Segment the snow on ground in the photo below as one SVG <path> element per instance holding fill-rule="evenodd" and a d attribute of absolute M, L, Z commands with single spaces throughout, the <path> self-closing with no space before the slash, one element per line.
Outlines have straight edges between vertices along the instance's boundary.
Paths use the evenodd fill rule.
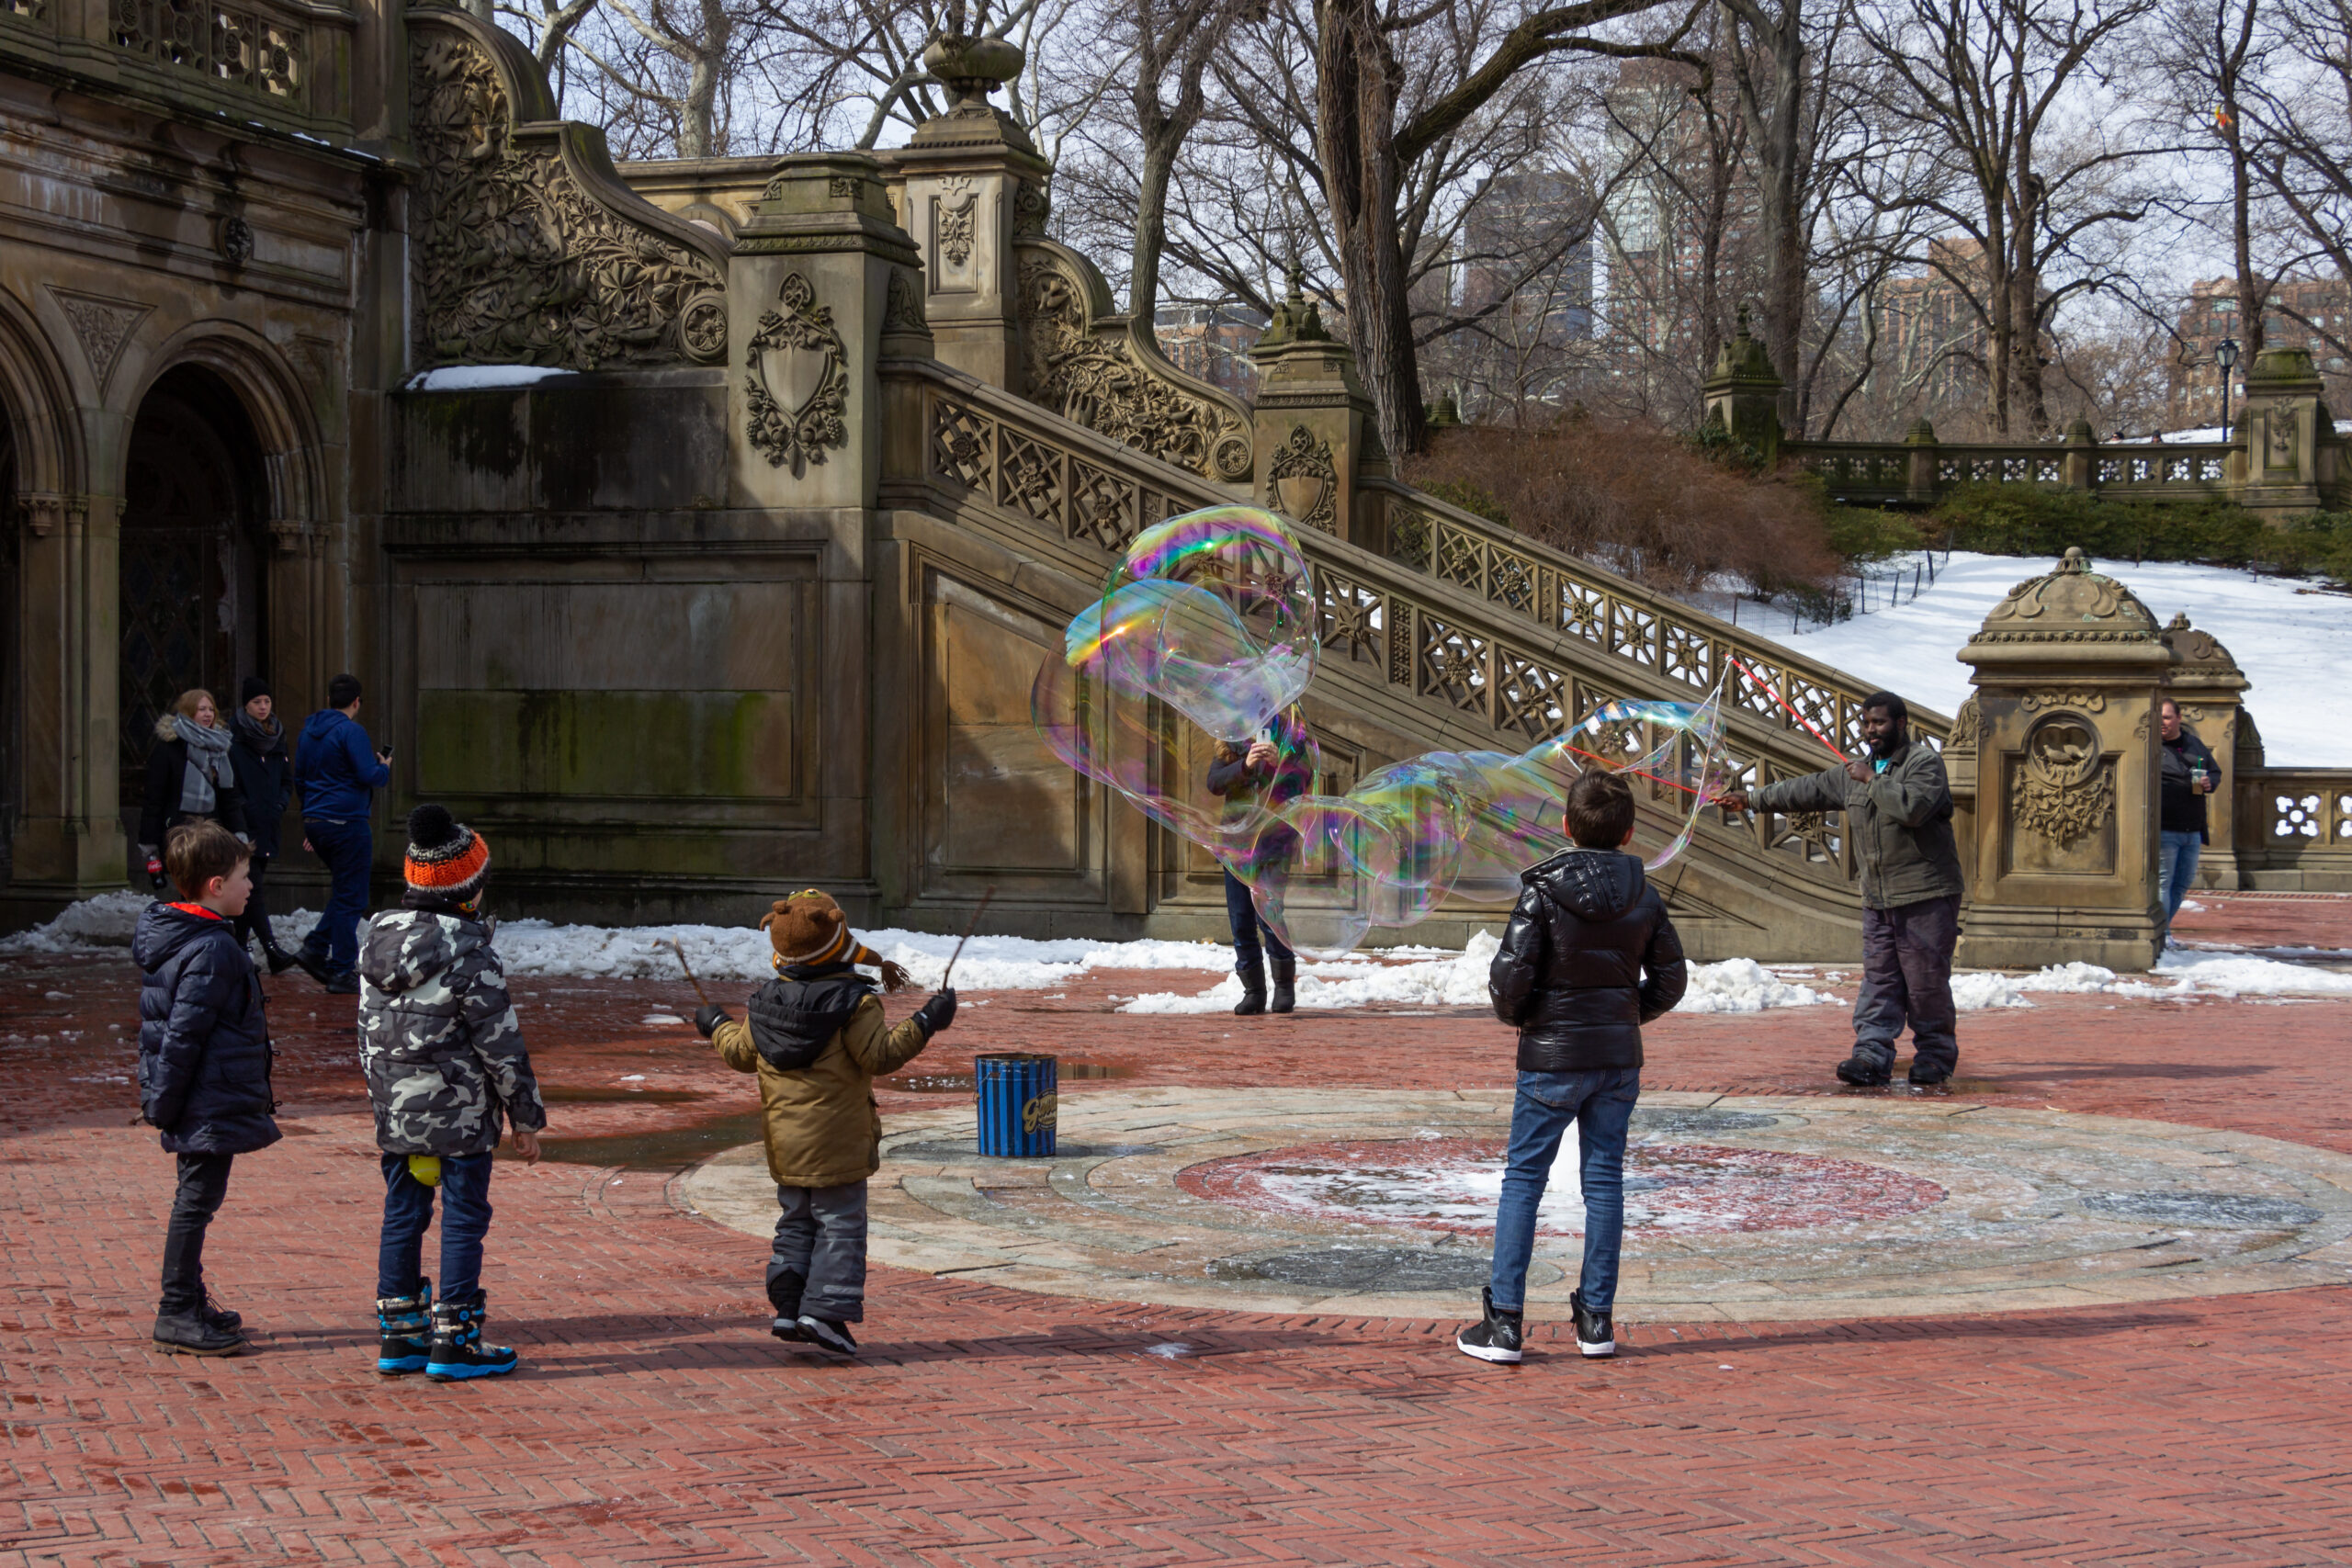
<path fill-rule="evenodd" d="M 700 979 L 753 983 L 772 975 L 770 943 L 760 929 L 698 925 L 612 928 L 517 919 L 499 923 L 495 943 L 511 976 L 683 980 L 675 941 Z M 1136 1014 L 1203 1014 L 1229 1010 L 1241 995 L 1229 945 L 1204 942 L 974 936 L 958 961 L 955 976 L 960 990 L 1044 990 L 1094 969 L 1148 969 L 1222 974 L 1206 989 L 1154 991 L 1121 1000 L 1118 1012 Z M 2352 974 L 2224 951 L 2170 952 L 2145 979 L 2122 978 L 2108 969 L 2078 962 L 2027 975 L 1962 971 L 1953 977 L 1955 998 L 1962 1011 L 2030 1007 L 2033 993 L 2098 993 L 2136 999 L 2253 996 L 2352 997 Z M 1300 964 L 1297 1003 L 1304 1010 L 1340 1010 L 1374 1005 L 1430 1008 L 1487 1006 L 1487 977 L 1499 938 L 1482 931 L 1460 953 L 1419 945 Z M 1853 982 L 1850 970 L 1802 964 L 1765 965 L 1745 958 L 1693 964 L 1679 1012 L 1718 1014 L 1848 1004 L 1852 998 L 1821 987 Z M 124 889 L 74 905 L 47 924 L 0 940 L 0 955 L 119 950 L 128 947 L 139 915 L 153 899 Z M 859 933 L 872 949 L 908 968 L 919 987 L 938 987 L 956 937 L 887 929 Z M 292 946 L 317 922 L 308 910 L 272 917 L 280 943 Z"/>
<path fill-rule="evenodd" d="M 552 378 L 573 376 L 575 371 L 541 366 L 479 365 L 440 367 L 417 373 L 406 381 L 402 389 L 413 391 L 447 391 L 527 388 Z"/>
<path fill-rule="evenodd" d="M 2126 583 L 2164 625 L 2178 611 L 2224 644 L 2254 684 L 2247 695 L 2273 766 L 2342 766 L 2352 763 L 2352 684 L 2340 677 L 2352 664 L 2352 598 L 2290 579 L 2256 577 L 2242 570 L 2177 563 L 2132 563 L 2096 561 L 2096 569 Z M 1767 628 L 1760 634 L 1871 684 L 1881 683 L 1922 705 L 1952 715 L 1970 694 L 1969 671 L 1955 656 L 1989 611 L 2017 584 L 2051 569 L 2047 559 L 1954 553 L 1932 586 L 1908 604 L 1796 634 Z"/>

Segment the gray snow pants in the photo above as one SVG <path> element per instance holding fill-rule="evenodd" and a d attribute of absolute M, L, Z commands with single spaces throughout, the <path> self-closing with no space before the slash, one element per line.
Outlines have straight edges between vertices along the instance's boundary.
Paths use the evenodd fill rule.
<path fill-rule="evenodd" d="M 1854 1010 L 1855 1055 L 1890 1069 L 1895 1060 L 1896 1043 L 1907 1020 L 1914 1036 L 1915 1072 L 1948 1076 L 1957 1067 L 1956 1011 L 1951 987 L 1951 972 L 1959 930 L 1960 897 L 1950 895 L 1882 909 L 1865 908 L 1863 914 L 1863 978 Z"/>
<path fill-rule="evenodd" d="M 767 1294 L 779 1315 L 794 1307 L 794 1314 L 841 1322 L 862 1322 L 867 1243 L 867 1182 L 862 1180 L 824 1188 L 778 1186 L 779 1216 L 766 1274 Z"/>

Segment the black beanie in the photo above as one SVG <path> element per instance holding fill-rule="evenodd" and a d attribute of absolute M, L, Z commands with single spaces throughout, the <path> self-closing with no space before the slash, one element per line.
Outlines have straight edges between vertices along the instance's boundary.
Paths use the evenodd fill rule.
<path fill-rule="evenodd" d="M 259 675 L 249 675 L 243 680 L 239 703 L 241 707 L 260 696 L 275 696 L 266 679 Z"/>

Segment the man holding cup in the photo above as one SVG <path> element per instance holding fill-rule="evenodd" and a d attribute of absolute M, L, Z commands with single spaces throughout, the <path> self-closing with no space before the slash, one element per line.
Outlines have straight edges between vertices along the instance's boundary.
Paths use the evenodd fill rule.
<path fill-rule="evenodd" d="M 2222 770 L 2211 751 L 2197 736 L 2183 726 L 2178 704 L 2168 696 L 2160 702 L 2160 841 L 2159 877 L 2164 911 L 2163 942 L 2170 946 L 2169 926 L 2197 874 L 2202 845 L 2208 841 L 2207 797 L 2218 784 Z"/>

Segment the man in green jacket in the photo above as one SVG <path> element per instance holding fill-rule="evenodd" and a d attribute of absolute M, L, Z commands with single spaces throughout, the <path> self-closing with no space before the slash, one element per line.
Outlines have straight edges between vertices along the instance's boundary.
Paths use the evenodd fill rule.
<path fill-rule="evenodd" d="M 1882 691 L 1865 698 L 1862 731 L 1869 753 L 1822 772 L 1724 795 L 1720 803 L 1733 809 L 1790 814 L 1842 811 L 1860 863 L 1863 899 L 1863 979 L 1854 1010 L 1856 1042 L 1851 1058 L 1838 1065 L 1836 1075 L 1849 1085 L 1876 1086 L 1888 1083 L 1906 1016 L 1916 1046 L 1908 1081 L 1921 1087 L 1943 1083 L 1957 1067 L 1956 1014 L 1950 982 L 1964 882 L 1951 825 L 1953 805 L 1940 755 L 1907 735 L 1907 706 L 1898 695 Z"/>

